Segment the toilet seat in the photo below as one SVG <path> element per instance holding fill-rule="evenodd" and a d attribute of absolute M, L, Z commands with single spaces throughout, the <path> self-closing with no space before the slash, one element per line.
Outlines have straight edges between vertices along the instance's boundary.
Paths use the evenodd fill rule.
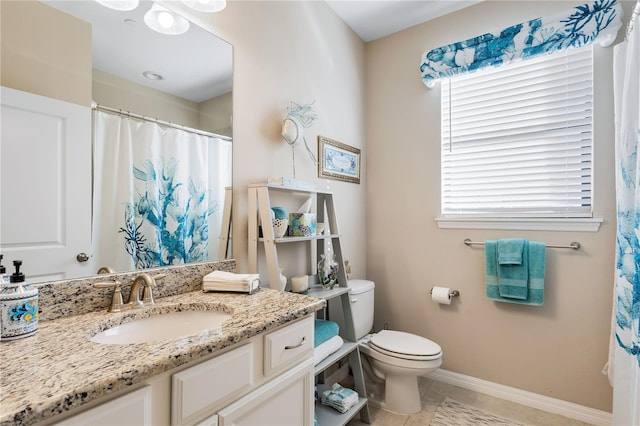
<path fill-rule="evenodd" d="M 371 349 L 385 355 L 406 360 L 427 361 L 438 359 L 442 357 L 442 351 L 440 346 L 436 343 L 426 338 L 409 333 L 389 330 L 383 330 L 370 337 L 369 345 Z"/>

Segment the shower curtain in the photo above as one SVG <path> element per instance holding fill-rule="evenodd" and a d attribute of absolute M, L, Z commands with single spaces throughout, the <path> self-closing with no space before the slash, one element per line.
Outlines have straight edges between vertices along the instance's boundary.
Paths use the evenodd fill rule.
<path fill-rule="evenodd" d="M 640 170 L 638 163 L 640 140 L 640 1 L 637 0 L 628 28 L 625 41 L 614 47 L 614 82 L 616 145 L 616 184 L 617 218 L 616 265 L 611 345 L 608 374 L 614 389 L 613 425 L 640 425 L 640 207 Z"/>
<path fill-rule="evenodd" d="M 99 263 L 96 267 L 109 266 L 119 271 L 203 261 L 217 258 L 217 236 L 221 226 L 225 187 L 231 180 L 231 142 L 174 128 L 165 127 L 152 122 L 94 110 L 94 142 L 93 244 L 93 256 Z M 210 235 L 216 239 L 209 245 Z"/>

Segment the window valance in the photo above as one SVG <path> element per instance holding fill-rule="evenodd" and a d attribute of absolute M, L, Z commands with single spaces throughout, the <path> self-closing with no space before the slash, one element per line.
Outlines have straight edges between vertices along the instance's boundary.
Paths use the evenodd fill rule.
<path fill-rule="evenodd" d="M 432 88 L 438 79 L 491 66 L 495 66 L 571 47 L 579 47 L 597 41 L 603 46 L 607 46 L 613 42 L 621 25 L 622 9 L 617 0 L 598 0 L 591 3 L 583 4 L 548 18 L 539 18 L 508 27 L 499 32 L 486 34 L 437 48 L 425 53 L 420 67 L 423 83 Z"/>

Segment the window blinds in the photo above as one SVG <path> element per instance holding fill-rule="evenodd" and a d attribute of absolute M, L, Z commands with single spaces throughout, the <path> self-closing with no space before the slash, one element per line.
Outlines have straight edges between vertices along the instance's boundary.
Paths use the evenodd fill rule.
<path fill-rule="evenodd" d="M 442 134 L 442 217 L 591 217 L 592 173 L 592 119 L 593 115 L 592 88 L 592 47 L 588 46 L 546 55 L 523 61 L 442 80 Z"/>

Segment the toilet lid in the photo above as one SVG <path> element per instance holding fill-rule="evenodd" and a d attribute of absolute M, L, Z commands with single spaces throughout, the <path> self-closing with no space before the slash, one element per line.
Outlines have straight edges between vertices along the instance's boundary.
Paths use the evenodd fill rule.
<path fill-rule="evenodd" d="M 441 355 L 441 347 L 436 343 L 420 336 L 404 332 L 387 330 L 383 330 L 371 336 L 370 345 L 383 352 L 393 356 L 411 359 L 432 359 Z"/>

